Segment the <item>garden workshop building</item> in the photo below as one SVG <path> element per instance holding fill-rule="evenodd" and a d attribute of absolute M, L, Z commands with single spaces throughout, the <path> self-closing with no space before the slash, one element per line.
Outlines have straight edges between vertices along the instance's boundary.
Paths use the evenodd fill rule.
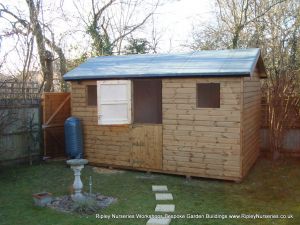
<path fill-rule="evenodd" d="M 255 162 L 259 154 L 260 109 L 261 98 L 260 79 L 267 77 L 259 49 L 235 49 L 233 50 L 200 51 L 184 54 L 133 55 L 119 56 L 107 56 L 91 58 L 65 75 L 64 79 L 71 82 L 72 89 L 71 96 L 72 115 L 81 119 L 83 127 L 85 156 L 91 164 L 158 172 L 240 181 L 244 177 Z"/>

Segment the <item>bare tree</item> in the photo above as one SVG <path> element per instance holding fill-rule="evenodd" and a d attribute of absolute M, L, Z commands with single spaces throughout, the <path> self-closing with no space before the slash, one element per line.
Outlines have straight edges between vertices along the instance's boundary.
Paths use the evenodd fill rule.
<path fill-rule="evenodd" d="M 264 92 L 267 103 L 267 122 L 269 129 L 269 144 L 272 155 L 274 160 L 278 159 L 282 150 L 284 137 L 286 133 L 287 129 L 291 128 L 295 122 L 299 117 L 298 113 L 300 108 L 300 97 L 296 91 L 296 84 L 295 80 L 297 75 L 297 73 L 293 71 L 288 71 L 283 73 L 276 77 L 272 75 L 265 84 L 264 88 L 265 88 Z"/>
<path fill-rule="evenodd" d="M 45 42 L 43 32 L 41 25 L 39 21 L 39 14 L 41 7 L 40 1 L 34 2 L 34 0 L 26 0 L 27 5 L 28 5 L 30 16 L 30 23 L 27 25 L 30 25 L 37 44 L 38 54 L 42 72 L 45 82 L 44 87 L 44 91 L 48 92 L 51 91 L 52 86 L 53 82 L 53 71 L 49 66 L 51 67 L 51 64 L 53 56 L 52 57 L 51 53 L 46 51 Z"/>
<path fill-rule="evenodd" d="M 300 2 L 296 0 L 275 1 L 273 0 L 217 0 L 217 9 L 216 24 L 207 24 L 202 30 L 195 29 L 193 33 L 194 39 L 191 48 L 196 49 L 214 49 L 256 47 L 261 48 L 265 63 L 268 71 L 270 75 L 277 75 L 282 74 L 288 71 L 300 69 Z"/>
<path fill-rule="evenodd" d="M 87 17 L 79 13 L 86 26 L 87 32 L 90 36 L 92 40 L 92 44 L 95 55 L 110 55 L 114 52 L 121 55 L 124 39 L 141 28 L 151 17 L 157 8 L 160 0 L 150 7 L 146 7 L 145 1 L 139 0 L 110 0 L 103 3 L 98 0 L 91 0 L 91 9 Z M 137 18 L 136 14 L 144 8 L 143 17 L 141 18 Z M 80 7 L 75 3 L 75 5 L 80 13 Z"/>
<path fill-rule="evenodd" d="M 31 31 L 27 29 L 24 29 L 22 25 L 16 21 L 10 18 L 6 18 L 5 16 L 12 16 L 6 12 L 1 15 L 1 19 L 5 19 L 10 22 L 11 28 L 2 30 L 1 36 L 3 40 L 10 39 L 10 41 L 15 40 L 15 45 L 11 49 L 4 53 L 4 57 L 3 62 L 5 62 L 6 58 L 9 54 L 14 53 L 15 57 L 15 61 L 19 61 L 22 62 L 22 67 L 15 66 L 15 70 L 12 76 L 21 81 L 24 87 L 25 82 L 30 78 L 32 68 L 35 63 L 35 57 L 33 56 L 34 38 Z M 3 5 L 1 10 L 5 9 Z M 24 93 L 24 88 L 22 88 L 22 89 Z"/>
<path fill-rule="evenodd" d="M 204 35 L 200 35 L 200 32 L 194 32 L 195 39 L 199 41 L 203 41 L 204 48 L 209 48 L 208 43 L 212 44 L 215 48 L 219 46 L 222 48 L 226 47 L 231 48 L 245 47 L 245 42 L 243 42 L 243 36 L 249 34 L 249 26 L 252 26 L 263 18 L 267 13 L 272 12 L 275 6 L 279 5 L 288 0 L 216 0 L 216 25 L 211 25 L 205 26 L 202 32 L 204 32 Z M 209 38 L 204 38 L 207 32 Z M 214 42 L 220 43 L 214 46 Z"/>
<path fill-rule="evenodd" d="M 149 39 L 150 51 L 151 49 L 153 53 L 157 53 L 159 49 L 159 45 L 161 41 L 162 37 L 162 31 L 158 29 L 156 24 L 155 21 L 154 17 L 152 14 L 151 24 L 152 26 L 150 40 Z"/>
<path fill-rule="evenodd" d="M 47 92 L 52 90 L 53 84 L 53 67 L 52 63 L 54 59 L 53 53 L 50 51 L 48 49 L 52 49 L 58 56 L 60 60 L 60 73 L 61 77 L 67 72 L 66 59 L 62 48 L 57 45 L 54 39 L 53 31 L 49 27 L 48 25 L 43 23 L 39 18 L 39 13 L 43 10 L 41 6 L 41 1 L 37 0 L 36 2 L 33 0 L 26 0 L 27 5 L 29 10 L 29 18 L 24 18 L 24 16 L 20 14 L 17 14 L 4 5 L 0 3 L 0 18 L 4 18 L 4 16 L 7 15 L 11 18 L 5 18 L 5 19 L 10 21 L 13 30 L 21 33 L 25 36 L 29 36 L 32 33 L 35 38 L 35 42 L 37 46 L 38 55 L 41 69 L 44 81 L 42 83 L 41 87 Z M 48 38 L 46 35 L 45 28 L 51 34 L 51 38 Z M 19 25 L 23 26 L 21 29 Z M 25 57 L 29 60 L 31 58 Z M 46 44 L 48 48 L 47 50 Z"/>
<path fill-rule="evenodd" d="M 49 33 L 50 31 L 51 36 L 51 40 L 50 40 L 47 38 L 45 38 L 45 41 L 48 46 L 53 49 L 54 52 L 58 55 L 59 61 L 59 68 L 61 92 L 62 91 L 64 92 L 67 91 L 67 85 L 63 78 L 63 75 L 68 72 L 67 67 L 67 61 L 63 50 L 60 46 L 56 44 L 53 31 L 47 26 Z"/>

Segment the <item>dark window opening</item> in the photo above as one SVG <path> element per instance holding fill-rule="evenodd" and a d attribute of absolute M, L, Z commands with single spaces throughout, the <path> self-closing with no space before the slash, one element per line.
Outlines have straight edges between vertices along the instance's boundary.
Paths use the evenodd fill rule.
<path fill-rule="evenodd" d="M 197 107 L 200 108 L 220 108 L 220 83 L 201 83 L 197 84 Z"/>
<path fill-rule="evenodd" d="M 97 86 L 95 85 L 87 85 L 87 106 L 97 106 Z"/>
<path fill-rule="evenodd" d="M 144 79 L 142 80 L 133 80 L 133 107 L 134 109 L 133 114 L 133 118 L 134 123 L 143 123 L 162 124 L 162 84 L 161 80 L 155 79 Z"/>

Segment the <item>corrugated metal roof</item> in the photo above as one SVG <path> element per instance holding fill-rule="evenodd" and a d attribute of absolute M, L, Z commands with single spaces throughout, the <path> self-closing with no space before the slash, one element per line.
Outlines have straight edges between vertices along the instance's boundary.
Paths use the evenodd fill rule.
<path fill-rule="evenodd" d="M 179 54 L 159 54 L 112 56 L 104 56 L 92 58 L 64 75 L 64 79 L 68 81 L 73 80 L 102 79 L 115 79 L 161 77 L 169 77 L 208 76 L 212 77 L 223 76 L 249 76 L 254 72 L 255 66 L 258 62 L 262 62 L 259 49 L 236 49 L 232 50 L 224 50 L 196 51 L 191 53 Z M 261 67 L 264 71 L 263 63 Z"/>

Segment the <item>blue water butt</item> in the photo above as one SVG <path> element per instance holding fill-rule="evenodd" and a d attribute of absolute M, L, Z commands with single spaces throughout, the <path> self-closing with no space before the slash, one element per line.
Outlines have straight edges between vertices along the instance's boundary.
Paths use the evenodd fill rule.
<path fill-rule="evenodd" d="M 67 156 L 72 159 L 78 159 L 83 158 L 83 145 L 82 128 L 81 123 L 79 119 L 75 117 L 70 117 L 65 121 L 64 125 L 65 135 L 65 148 Z"/>

